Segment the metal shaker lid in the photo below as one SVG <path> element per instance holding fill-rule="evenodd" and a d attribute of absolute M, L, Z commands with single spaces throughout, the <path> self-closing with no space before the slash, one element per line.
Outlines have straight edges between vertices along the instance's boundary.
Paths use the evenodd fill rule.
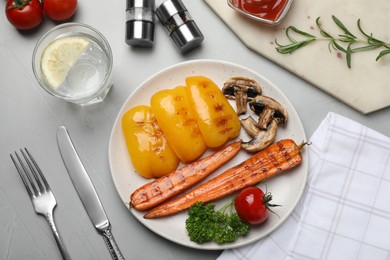
<path fill-rule="evenodd" d="M 145 47 L 149 47 L 153 45 L 154 37 L 154 23 L 147 22 L 141 21 L 129 21 L 126 25 L 126 42 L 128 45 Z"/>
<path fill-rule="evenodd" d="M 168 0 L 164 2 L 160 5 L 160 6 L 156 8 L 155 12 L 160 21 L 165 25 L 169 18 L 179 12 L 187 11 L 187 9 L 181 1 L 182 0 Z"/>
<path fill-rule="evenodd" d="M 126 35 L 125 42 L 129 45 L 136 46 L 149 47 L 153 45 L 154 37 L 154 16 L 153 12 L 155 0 L 127 0 L 127 10 Z"/>
<path fill-rule="evenodd" d="M 158 7 L 155 11 L 157 17 L 167 30 L 171 37 L 173 41 L 180 51 L 184 53 L 197 46 L 203 41 L 204 37 L 196 24 L 192 19 L 187 9 L 181 1 L 182 0 L 167 0 Z"/>
<path fill-rule="evenodd" d="M 200 45 L 204 39 L 204 37 L 195 23 L 196 22 L 191 22 L 185 24 L 181 26 L 171 34 L 171 37 L 175 44 L 182 53 L 184 53 Z"/>

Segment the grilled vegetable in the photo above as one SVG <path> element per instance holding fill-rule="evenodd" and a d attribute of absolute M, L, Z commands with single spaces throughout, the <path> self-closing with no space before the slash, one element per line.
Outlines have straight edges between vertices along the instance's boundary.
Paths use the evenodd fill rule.
<path fill-rule="evenodd" d="M 250 116 L 245 119 L 241 120 L 242 125 L 249 135 L 253 137 L 250 141 L 242 142 L 242 146 L 247 152 L 252 153 L 258 152 L 263 149 L 267 147 L 273 143 L 276 137 L 277 133 L 277 129 L 278 125 L 276 120 L 272 120 L 270 124 L 268 125 L 267 129 L 260 129 L 256 127 L 256 123 L 253 118 Z"/>
<path fill-rule="evenodd" d="M 234 157 L 240 151 L 240 142 L 235 142 L 206 157 L 188 164 L 181 168 L 174 171 L 169 174 L 146 184 L 132 193 L 130 197 L 130 207 L 134 207 L 138 210 L 147 210 L 183 191 L 185 189 L 201 181 L 222 165 Z"/>
<path fill-rule="evenodd" d="M 277 124 L 284 126 L 287 124 L 288 118 L 288 113 L 286 109 L 278 102 L 272 98 L 262 95 L 258 95 L 250 101 L 249 105 L 251 110 L 255 112 L 259 117 L 257 125 L 259 129 L 267 129 L 268 126 L 273 119 L 276 120 Z"/>
<path fill-rule="evenodd" d="M 173 171 L 176 169 L 179 163 L 179 159 L 169 145 L 154 116 L 150 107 L 142 105 L 134 107 L 125 113 L 122 118 L 122 127 L 131 161 L 136 171 L 145 178 L 151 178 L 160 177 Z"/>
<path fill-rule="evenodd" d="M 220 198 L 249 186 L 252 186 L 262 181 L 292 168 L 301 163 L 302 159 L 300 152 L 305 143 L 297 146 L 293 140 L 289 139 L 285 139 L 273 144 L 249 158 L 245 161 L 229 169 L 223 173 L 203 184 L 197 187 L 188 193 L 180 197 L 162 204 L 154 208 L 145 215 L 144 218 L 156 218 L 174 214 L 187 209 L 197 202 L 208 202 Z"/>
<path fill-rule="evenodd" d="M 151 99 L 151 107 L 159 125 L 164 133 L 170 145 L 181 161 L 186 163 L 196 159 L 205 151 L 206 147 L 204 142 L 196 120 L 195 114 L 190 104 L 190 100 L 186 87 L 180 86 L 173 89 L 168 89 L 162 90 L 154 94 Z"/>
<path fill-rule="evenodd" d="M 225 97 L 229 99 L 232 99 L 236 101 L 236 113 L 239 115 L 246 114 L 247 110 L 247 104 L 248 100 L 251 100 L 262 93 L 262 88 L 256 80 L 250 78 L 244 77 L 232 77 L 226 81 L 223 86 L 222 91 Z"/>
<path fill-rule="evenodd" d="M 226 143 L 229 139 L 237 137 L 239 135 L 241 126 L 240 121 L 236 113 L 219 88 L 212 80 L 202 76 L 194 76 L 186 78 L 186 83 L 191 99 L 194 110 L 196 114 L 198 125 L 204 141 L 208 147 L 218 147 Z"/>

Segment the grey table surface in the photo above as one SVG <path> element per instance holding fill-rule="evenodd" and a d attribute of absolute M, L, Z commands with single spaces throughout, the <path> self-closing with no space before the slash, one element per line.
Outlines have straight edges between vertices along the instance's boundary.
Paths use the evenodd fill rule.
<path fill-rule="evenodd" d="M 246 48 L 240 41 L 207 6 L 203 1 L 183 0 L 187 7 L 205 36 L 205 40 L 201 47 L 183 55 L 176 50 L 162 26 L 156 20 L 155 41 L 154 47 L 150 49 L 128 47 L 124 41 L 125 19 L 125 1 L 111 1 L 97 0 L 93 2 L 79 0 L 78 9 L 73 21 L 89 24 L 103 33 L 110 43 L 114 54 L 113 88 L 102 104 L 86 107 L 82 107 L 58 100 L 41 89 L 34 78 L 31 66 L 31 57 L 34 46 L 40 36 L 56 24 L 47 18 L 38 29 L 31 32 L 21 32 L 14 29 L 3 14 L 0 19 L 0 205 L 0 259 L 62 259 L 48 225 L 43 217 L 36 215 L 8 154 L 19 148 L 26 146 L 34 153 L 55 193 L 58 203 L 54 216 L 63 239 L 73 259 L 111 259 L 103 240 L 94 229 L 70 180 L 58 151 L 55 134 L 58 126 L 65 125 L 70 132 L 104 206 L 113 227 L 113 234 L 126 259 L 215 259 L 222 251 L 206 251 L 188 248 L 171 242 L 155 234 L 146 228 L 135 219 L 121 201 L 115 189 L 109 169 L 108 152 L 109 136 L 116 116 L 124 102 L 137 86 L 152 75 L 167 67 L 184 61 L 198 59 L 213 59 L 227 61 L 243 65 L 263 75 L 281 89 L 295 107 L 302 120 L 307 136 L 310 137 L 328 112 L 332 111 L 351 118 L 368 126 L 390 137 L 390 107 L 368 115 L 363 115 L 292 74 Z M 1 1 L 0 6 L 4 11 L 5 1 Z"/>

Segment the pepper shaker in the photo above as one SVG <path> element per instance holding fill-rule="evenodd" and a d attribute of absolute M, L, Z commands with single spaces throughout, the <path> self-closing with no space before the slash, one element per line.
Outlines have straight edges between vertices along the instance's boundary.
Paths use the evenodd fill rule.
<path fill-rule="evenodd" d="M 125 40 L 128 45 L 135 46 L 149 47 L 153 45 L 154 37 L 154 16 L 153 9 L 154 11 L 155 0 L 127 0 L 126 13 L 127 17 L 126 26 L 126 40 Z"/>
<path fill-rule="evenodd" d="M 155 11 L 156 15 L 160 21 L 166 29 L 177 48 L 183 53 L 188 51 L 200 45 L 204 39 L 204 37 L 195 22 L 191 17 L 187 9 L 181 0 L 167 0 L 160 5 Z"/>

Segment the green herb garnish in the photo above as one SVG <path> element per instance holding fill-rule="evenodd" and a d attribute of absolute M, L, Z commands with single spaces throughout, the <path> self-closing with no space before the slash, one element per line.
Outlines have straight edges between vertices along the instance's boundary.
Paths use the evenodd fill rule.
<path fill-rule="evenodd" d="M 299 49 L 315 41 L 329 41 L 328 46 L 329 51 L 338 50 L 346 54 L 346 61 L 349 68 L 351 68 L 351 57 L 353 53 L 372 50 L 380 48 L 385 48 L 377 55 L 376 61 L 388 54 L 390 54 L 390 43 L 385 42 L 373 37 L 373 34 L 368 34 L 362 30 L 360 19 L 357 22 L 357 26 L 364 38 L 359 38 L 352 34 L 340 20 L 332 15 L 332 19 L 342 32 L 335 37 L 323 29 L 320 23 L 320 17 L 316 18 L 316 23 L 320 31 L 321 38 L 300 30 L 293 26 L 289 26 L 286 30 L 286 35 L 290 43 L 284 45 L 278 43 L 275 38 L 275 42 L 277 45 L 276 50 L 282 54 L 290 54 Z M 293 36 L 293 34 L 300 36 L 303 40 L 296 40 Z"/>
<path fill-rule="evenodd" d="M 214 240 L 216 243 L 221 244 L 232 242 L 236 240 L 240 236 L 244 236 L 249 232 L 250 226 L 239 218 L 237 214 L 231 210 L 227 214 L 225 211 L 229 208 L 231 209 L 234 201 L 232 200 L 219 210 L 215 210 L 215 204 L 198 202 L 191 206 L 188 212 L 189 216 L 186 221 L 186 227 L 190 240 L 200 244 Z"/>

